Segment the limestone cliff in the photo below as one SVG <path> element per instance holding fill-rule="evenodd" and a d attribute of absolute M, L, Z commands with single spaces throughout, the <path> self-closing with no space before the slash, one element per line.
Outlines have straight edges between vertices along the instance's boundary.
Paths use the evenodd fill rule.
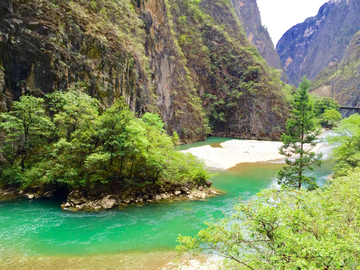
<path fill-rule="evenodd" d="M 268 32 L 265 26 L 262 25 L 260 13 L 256 0 L 233 0 L 234 9 L 241 23 L 247 34 L 249 41 L 258 49 L 260 54 L 267 62 L 269 66 L 283 71 L 281 78 L 284 82 L 289 82 L 285 71 L 280 61 L 280 58 L 274 47 L 274 45 Z"/>
<path fill-rule="evenodd" d="M 83 89 L 101 101 L 103 107 L 108 107 L 120 96 L 124 96 L 133 111 L 140 115 L 147 111 L 158 112 L 165 122 L 169 133 L 177 131 L 184 143 L 204 139 L 207 134 L 207 118 L 216 135 L 263 138 L 278 137 L 284 122 L 286 111 L 281 92 L 282 85 L 276 73 L 268 68 L 267 64 L 248 41 L 236 15 L 231 1 L 189 0 L 126 0 L 118 1 L 94 0 L 90 1 L 40 0 L 29 1 L 17 0 L 2 0 L 0 4 L 0 102 L 1 111 L 10 109 L 13 101 L 25 94 L 41 96 L 53 91 L 62 91 L 72 87 Z"/>
<path fill-rule="evenodd" d="M 348 48 L 347 49 L 341 62 L 328 67 L 321 71 L 314 80 L 312 87 L 312 93 L 316 94 L 323 97 L 331 97 L 338 101 L 341 106 L 348 107 L 360 107 L 360 30 L 353 37 Z"/>
<path fill-rule="evenodd" d="M 343 58 L 346 49 L 349 44 L 352 37 L 360 28 L 360 21 L 359 17 L 360 9 L 360 2 L 357 0 L 331 0 L 323 5 L 316 16 L 308 18 L 302 23 L 296 25 L 286 32 L 277 44 L 276 49 L 285 68 L 291 84 L 297 85 L 304 74 L 310 79 L 314 79 L 319 72 L 326 67 L 340 62 Z"/>

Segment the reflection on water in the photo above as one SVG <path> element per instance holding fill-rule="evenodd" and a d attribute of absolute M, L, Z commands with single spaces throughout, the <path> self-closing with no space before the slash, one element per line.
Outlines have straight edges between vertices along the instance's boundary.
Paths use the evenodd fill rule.
<path fill-rule="evenodd" d="M 35 264 L 40 260 L 38 256 L 52 256 L 55 261 L 62 256 L 69 258 L 69 256 L 92 256 L 90 260 L 103 259 L 107 256 L 124 256 L 135 252 L 139 254 L 151 254 L 151 252 L 158 252 L 165 253 L 174 249 L 178 234 L 187 235 L 195 235 L 200 229 L 204 228 L 204 221 L 221 218 L 233 211 L 233 205 L 240 200 L 247 200 L 253 196 L 262 189 L 276 185 L 276 179 L 277 171 L 284 165 L 277 163 L 252 163 L 238 165 L 224 172 L 220 172 L 212 178 L 214 188 L 225 191 L 225 194 L 200 201 L 181 201 L 170 203 L 153 203 L 142 206 L 130 206 L 122 209 L 92 213 L 83 212 L 73 213 L 61 211 L 60 202 L 55 200 L 39 200 L 35 201 L 19 200 L 0 202 L 0 266 L 5 263 L 8 258 L 18 258 L 31 261 Z M 312 174 L 318 178 L 321 185 L 325 182 L 327 176 L 331 174 L 332 164 L 327 161 L 321 169 L 316 169 Z M 79 262 L 85 257 L 78 257 Z M 151 269 L 149 268 L 131 268 L 135 269 Z M 219 143 L 212 141 L 209 143 Z"/>

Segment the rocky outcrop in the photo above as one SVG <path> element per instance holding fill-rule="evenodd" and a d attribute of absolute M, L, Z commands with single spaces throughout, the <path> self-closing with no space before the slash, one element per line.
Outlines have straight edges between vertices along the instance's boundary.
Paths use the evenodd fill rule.
<path fill-rule="evenodd" d="M 80 210 L 103 210 L 110 209 L 124 205 L 142 203 L 148 202 L 148 203 L 166 200 L 197 200 L 220 194 L 220 192 L 211 188 L 211 181 L 207 181 L 205 184 L 199 184 L 187 183 L 182 185 L 178 184 L 166 183 L 160 186 L 145 188 L 141 190 L 129 190 L 123 193 L 118 194 L 113 192 L 112 194 L 101 194 L 100 199 L 99 196 L 95 197 L 90 194 L 87 197 L 82 191 L 76 190 L 71 192 L 67 197 L 67 201 L 62 204 L 61 206 L 63 210 L 75 211 Z"/>
<path fill-rule="evenodd" d="M 183 144 L 206 139 L 208 118 L 215 135 L 220 131 L 229 136 L 269 138 L 279 136 L 286 115 L 286 111 L 278 78 L 247 39 L 231 4 L 220 0 L 185 1 L 171 0 L 106 1 L 102 0 L 87 1 L 43 0 L 26 1 L 16 0 L 5 0 L 0 2 L 0 110 L 10 110 L 13 101 L 26 94 L 41 96 L 51 92 L 75 88 L 87 92 L 100 100 L 103 108 L 111 106 L 118 97 L 123 96 L 133 111 L 139 116 L 148 111 L 159 113 L 165 122 L 165 127 L 170 135 L 176 130 Z"/>
<path fill-rule="evenodd" d="M 282 71 L 281 79 L 285 82 L 289 82 L 285 71 L 280 61 L 280 58 L 274 47 L 274 45 L 268 32 L 265 26 L 262 25 L 260 13 L 256 0 L 232 0 L 235 12 L 239 19 L 243 27 L 247 34 L 249 41 L 258 49 L 260 54 L 266 61 L 270 66 Z"/>
<path fill-rule="evenodd" d="M 203 183 L 164 183 L 160 185 L 147 186 L 143 188 L 135 188 L 124 190 L 118 187 L 95 187 L 89 190 L 73 190 L 66 195 L 66 201 L 61 204 L 62 209 L 72 211 L 85 210 L 90 211 L 111 209 L 117 207 L 131 204 L 159 202 L 165 200 L 169 201 L 178 200 L 200 200 L 215 195 L 222 194 L 222 192 L 211 188 L 212 182 L 208 180 Z M 0 189 L 0 201 L 5 200 L 9 200 L 22 197 L 30 200 L 45 199 L 49 199 L 58 196 L 63 197 L 66 192 L 60 189 L 54 189 L 51 187 L 47 190 L 34 187 L 34 188 L 23 190 L 15 188 Z"/>
<path fill-rule="evenodd" d="M 302 77 L 306 75 L 308 79 L 313 80 L 318 74 L 322 70 L 326 67 L 335 65 L 341 61 L 353 35 L 360 29 L 360 22 L 359 18 L 360 8 L 360 3 L 356 0 L 331 0 L 323 5 L 316 16 L 308 18 L 302 23 L 295 25 L 284 34 L 277 44 L 276 49 L 284 66 L 291 84 L 297 85 Z"/>
<path fill-rule="evenodd" d="M 360 107 L 360 30 L 353 37 L 348 48 L 347 49 L 341 62 L 328 67 L 323 70 L 317 75 L 312 84 L 311 93 L 315 94 L 322 97 L 333 97 L 343 107 Z"/>
<path fill-rule="evenodd" d="M 281 92 L 282 84 L 276 72 L 269 68 L 266 62 L 260 55 L 257 49 L 251 45 L 235 13 L 232 5 L 225 1 L 204 0 L 200 1 L 188 1 L 170 0 L 174 27 L 180 47 L 187 61 L 187 66 L 197 89 L 198 94 L 202 99 L 213 135 L 243 138 L 254 137 L 259 138 L 278 139 L 284 126 L 288 106 L 285 101 Z"/>
<path fill-rule="evenodd" d="M 13 100 L 18 100 L 19 96 L 26 94 L 41 96 L 51 92 L 75 87 L 87 92 L 100 100 L 103 107 L 109 107 L 118 97 L 123 96 L 133 111 L 140 115 L 147 111 L 159 112 L 165 122 L 170 135 L 175 130 L 181 135 L 182 142 L 191 142 L 205 139 L 206 134 L 203 125 L 202 109 L 200 103 L 192 98 L 193 88 L 186 80 L 185 66 L 178 57 L 168 20 L 164 1 L 138 1 L 138 5 L 134 7 L 132 1 L 73 1 L 69 4 L 66 0 L 25 2 L 17 0 L 5 0 L 0 2 L 0 66 L 1 70 L 0 81 L 0 109 L 9 110 Z M 185 134 L 180 133 L 185 128 L 190 131 Z M 177 95 L 177 90 L 182 95 Z"/>

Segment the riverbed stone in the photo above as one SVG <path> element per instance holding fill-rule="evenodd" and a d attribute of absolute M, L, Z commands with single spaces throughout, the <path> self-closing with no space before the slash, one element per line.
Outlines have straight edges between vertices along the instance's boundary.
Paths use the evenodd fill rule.
<path fill-rule="evenodd" d="M 31 200 L 35 198 L 35 194 L 34 194 L 29 193 L 25 194 L 27 198 Z"/>
<path fill-rule="evenodd" d="M 44 198 L 51 198 L 55 196 L 55 195 L 54 191 L 49 191 L 45 193 L 44 193 L 43 197 L 44 195 Z"/>
<path fill-rule="evenodd" d="M 86 201 L 86 200 L 82 192 L 78 190 L 75 190 L 70 193 L 69 193 L 67 198 L 68 200 L 69 201 L 76 205 L 85 203 Z"/>
<path fill-rule="evenodd" d="M 190 194 L 190 190 L 186 187 L 182 187 L 181 190 L 185 193 L 189 195 Z"/>
<path fill-rule="evenodd" d="M 101 207 L 105 209 L 109 209 L 113 208 L 116 201 L 116 200 L 111 198 L 111 195 L 109 195 L 105 197 L 101 200 Z"/>
<path fill-rule="evenodd" d="M 174 192 L 175 196 L 179 196 L 181 193 L 182 192 L 178 190 Z"/>
<path fill-rule="evenodd" d="M 209 187 L 211 187 L 212 183 L 213 185 L 212 181 L 208 180 L 204 182 L 206 183 L 205 184 Z"/>

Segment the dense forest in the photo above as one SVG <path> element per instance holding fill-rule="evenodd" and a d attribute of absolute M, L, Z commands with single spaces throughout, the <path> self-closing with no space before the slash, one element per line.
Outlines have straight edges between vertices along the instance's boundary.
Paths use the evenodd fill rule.
<path fill-rule="evenodd" d="M 151 188 L 159 189 L 165 183 L 171 183 L 175 185 L 194 184 L 195 186 L 204 185 L 209 176 L 202 163 L 195 159 L 192 155 L 179 152 L 174 148 L 180 138 L 175 132 L 172 137 L 168 136 L 163 128 L 164 124 L 157 114 L 146 113 L 140 118 L 136 118 L 122 99 L 118 99 L 113 106 L 100 113 L 100 105 L 99 101 L 82 92 L 80 88 L 66 92 L 57 92 L 47 95 L 45 99 L 28 96 L 22 96 L 19 101 L 14 101 L 14 109 L 10 112 L 0 114 L 0 180 L 3 187 L 15 187 L 25 191 L 31 191 L 41 195 L 53 190 L 57 192 L 63 189 L 70 191 L 79 190 L 88 193 L 102 192 L 117 193 L 123 193 L 132 188 L 136 190 Z"/>

